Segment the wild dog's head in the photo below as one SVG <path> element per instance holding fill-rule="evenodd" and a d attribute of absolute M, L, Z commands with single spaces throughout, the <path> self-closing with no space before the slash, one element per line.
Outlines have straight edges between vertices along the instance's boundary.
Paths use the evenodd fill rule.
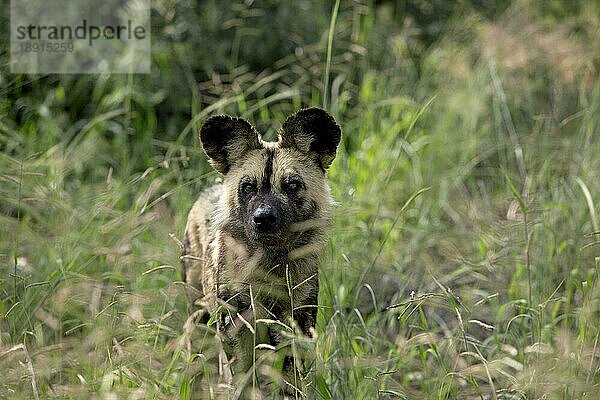
<path fill-rule="evenodd" d="M 267 246 L 289 245 L 305 231 L 310 230 L 312 225 L 317 225 L 328 216 L 331 200 L 326 180 L 326 171 L 334 159 L 341 136 L 340 128 L 328 113 L 318 108 L 309 108 L 297 112 L 286 120 L 281 129 L 278 142 L 264 142 L 255 129 L 245 120 L 228 116 L 211 117 L 203 126 L 200 132 L 200 139 L 213 167 L 223 175 L 229 222 L 243 232 L 248 240 Z"/>

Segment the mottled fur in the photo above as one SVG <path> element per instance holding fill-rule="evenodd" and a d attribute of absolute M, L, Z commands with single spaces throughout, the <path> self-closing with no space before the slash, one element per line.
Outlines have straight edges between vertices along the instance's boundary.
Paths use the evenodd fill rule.
<path fill-rule="evenodd" d="M 254 340 L 277 346 L 280 334 L 273 324 L 260 327 L 254 323 L 258 319 L 275 319 L 291 326 L 294 320 L 306 335 L 316 324 L 318 285 L 318 257 L 327 237 L 332 202 L 325 172 L 334 159 L 341 132 L 332 117 L 323 110 L 312 108 L 302 110 L 288 118 L 281 128 L 278 142 L 263 142 L 253 127 L 245 120 L 224 116 L 213 117 L 206 122 L 200 131 L 200 139 L 213 167 L 224 175 L 223 182 L 204 191 L 199 197 L 189 214 L 184 241 L 184 277 L 189 287 L 188 293 L 191 303 L 214 314 L 221 304 L 225 310 L 218 321 L 226 343 L 230 358 L 236 358 L 237 370 L 246 370 L 252 363 Z M 257 327 L 254 336 L 246 326 L 246 322 Z"/>

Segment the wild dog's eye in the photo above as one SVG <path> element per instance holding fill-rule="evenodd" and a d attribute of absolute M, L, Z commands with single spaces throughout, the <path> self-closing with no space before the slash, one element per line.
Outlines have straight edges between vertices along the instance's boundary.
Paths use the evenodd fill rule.
<path fill-rule="evenodd" d="M 241 181 L 240 186 L 240 188 L 243 193 L 248 194 L 253 193 L 256 189 L 256 184 L 251 178 L 247 177 L 246 177 Z"/>
<path fill-rule="evenodd" d="M 254 192 L 255 188 L 254 184 L 252 183 L 244 183 L 242 186 L 242 191 L 245 193 L 250 193 Z"/>
<path fill-rule="evenodd" d="M 302 180 L 298 177 L 290 177 L 286 179 L 285 179 L 283 183 L 283 189 L 287 191 L 294 192 L 302 188 L 303 184 Z"/>

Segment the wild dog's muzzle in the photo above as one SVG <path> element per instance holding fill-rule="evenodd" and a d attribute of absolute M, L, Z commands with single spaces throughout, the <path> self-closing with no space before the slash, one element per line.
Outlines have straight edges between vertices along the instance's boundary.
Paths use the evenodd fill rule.
<path fill-rule="evenodd" d="M 253 222 L 256 229 L 264 232 L 271 231 L 278 226 L 279 220 L 278 214 L 277 210 L 268 204 L 261 203 L 255 211 L 253 215 Z"/>

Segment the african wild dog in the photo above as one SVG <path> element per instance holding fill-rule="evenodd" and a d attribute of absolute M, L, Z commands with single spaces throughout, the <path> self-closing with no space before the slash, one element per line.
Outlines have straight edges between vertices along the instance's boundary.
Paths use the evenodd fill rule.
<path fill-rule="evenodd" d="M 334 159 L 341 136 L 340 128 L 329 114 L 318 108 L 302 109 L 287 119 L 280 130 L 278 142 L 265 142 L 247 121 L 229 116 L 213 116 L 201 127 L 200 140 L 212 166 L 224 176 L 223 182 L 202 192 L 189 214 L 184 241 L 184 279 L 191 288 L 191 301 L 197 306 L 205 306 L 212 314 L 221 306 L 220 330 L 224 337 L 229 358 L 235 358 L 235 371 L 247 370 L 253 363 L 253 346 L 259 342 L 277 346 L 280 340 L 277 324 L 255 324 L 257 319 L 278 320 L 290 326 L 293 319 L 307 336 L 316 323 L 318 286 L 318 256 L 326 240 L 332 202 L 325 172 Z M 251 334 L 248 325 L 255 325 L 255 335 Z"/>

